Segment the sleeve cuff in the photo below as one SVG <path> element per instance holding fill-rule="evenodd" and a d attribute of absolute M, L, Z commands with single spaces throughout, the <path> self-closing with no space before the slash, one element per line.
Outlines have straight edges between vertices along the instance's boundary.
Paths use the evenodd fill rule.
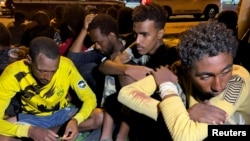
<path fill-rule="evenodd" d="M 32 125 L 19 125 L 16 135 L 18 137 L 28 137 L 28 133 L 29 127 Z"/>
<path fill-rule="evenodd" d="M 73 118 L 75 118 L 77 121 L 78 125 L 83 121 L 85 120 L 81 114 L 77 113 Z"/>

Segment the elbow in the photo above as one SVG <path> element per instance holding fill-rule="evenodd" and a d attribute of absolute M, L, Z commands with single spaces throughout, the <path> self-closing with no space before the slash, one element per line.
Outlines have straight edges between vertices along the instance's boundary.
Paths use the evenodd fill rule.
<path fill-rule="evenodd" d="M 98 68 L 98 72 L 99 71 L 102 73 L 106 75 L 108 75 L 106 71 L 105 70 L 104 64 L 102 63 L 101 63 Z"/>

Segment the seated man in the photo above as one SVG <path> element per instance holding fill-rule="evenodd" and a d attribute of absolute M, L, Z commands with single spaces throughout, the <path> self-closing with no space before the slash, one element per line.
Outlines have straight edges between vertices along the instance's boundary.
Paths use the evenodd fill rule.
<path fill-rule="evenodd" d="M 97 98 L 98 106 L 104 108 L 104 118 L 102 130 L 103 131 L 100 140 L 112 139 L 112 133 L 118 134 L 117 137 L 122 133 L 118 132 L 118 133 L 113 132 L 113 125 L 116 124 L 115 129 L 120 129 L 119 125 L 122 121 L 120 119 L 121 104 L 117 100 L 117 96 L 120 86 L 116 75 L 105 75 L 101 73 L 98 69 L 101 63 L 110 60 L 114 60 L 116 57 L 118 55 L 130 45 L 130 43 L 120 37 L 119 34 L 118 24 L 114 18 L 109 15 L 105 14 L 87 14 L 84 21 L 84 26 L 76 39 L 73 43 L 69 51 L 68 56 L 74 63 L 78 69 L 90 86 L 95 92 Z M 93 50 L 89 50 L 84 52 L 81 51 L 81 47 L 84 40 L 86 39 L 87 33 L 91 39 L 94 44 L 93 46 Z M 126 139 L 125 134 L 122 138 Z"/>
<path fill-rule="evenodd" d="M 11 137 L 19 137 L 17 138 L 27 137 L 33 140 L 45 140 L 56 141 L 61 135 L 63 140 L 75 140 L 79 131 L 91 130 L 100 127 L 102 123 L 102 111 L 95 109 L 96 105 L 96 99 L 95 95 L 70 60 L 64 57 L 60 57 L 59 49 L 54 40 L 47 37 L 37 37 L 31 41 L 29 53 L 26 59 L 15 62 L 7 66 L 0 77 L 0 103 L 2 107 L 0 111 L 0 125 L 2 126 L 0 129 L 0 140 L 15 139 Z M 16 94 L 20 97 L 21 107 L 21 113 L 18 114 L 16 123 L 12 123 L 6 120 L 3 120 L 4 113 L 11 100 Z M 72 88 L 76 93 L 78 97 L 83 103 L 79 110 L 71 105 L 67 96 L 69 88 Z M 63 131 L 62 135 L 56 133 L 60 130 Z M 65 125 L 65 129 L 59 128 Z"/>
<path fill-rule="evenodd" d="M 134 33 L 136 36 L 135 44 L 118 56 L 116 60 L 108 60 L 104 62 L 100 65 L 99 69 L 106 74 L 118 75 L 120 84 L 123 86 L 131 83 L 145 77 L 153 70 L 161 66 L 170 65 L 179 59 L 176 47 L 171 47 L 165 44 L 163 40 L 164 34 L 164 30 L 166 22 L 166 14 L 164 10 L 161 6 L 154 3 L 150 3 L 145 5 L 140 5 L 134 8 L 132 13 L 133 27 Z M 165 141 L 171 139 L 171 135 L 167 134 L 168 130 L 165 124 L 162 116 L 151 116 L 153 119 L 139 113 L 131 110 L 124 106 L 123 105 L 124 112 L 121 112 L 125 115 L 122 118 L 125 120 L 128 126 L 129 136 L 129 140 L 134 140 L 141 141 L 150 140 Z M 156 99 L 160 99 L 157 90 L 151 95 Z M 126 63 L 125 59 L 128 59 L 129 63 Z M 147 107 L 145 110 L 149 110 Z"/>
<path fill-rule="evenodd" d="M 185 79 L 181 79 L 178 75 L 180 84 L 186 84 L 184 86 L 190 108 L 187 111 L 180 97 L 176 97 L 180 94 L 177 83 L 177 77 L 168 69 L 164 67 L 159 68 L 152 72 L 153 76 L 151 75 L 141 80 L 122 88 L 118 97 L 120 102 L 144 114 L 146 112 L 142 108 L 155 109 L 152 113 L 158 113 L 158 107 L 164 118 L 166 124 L 172 136 L 173 140 L 204 140 L 208 135 L 208 124 L 250 124 L 250 111 L 248 110 L 250 98 L 250 77 L 248 71 L 241 66 L 233 65 L 233 59 L 236 53 L 238 42 L 232 31 L 227 29 L 227 28 L 224 24 L 216 22 L 207 22 L 209 23 L 200 24 L 190 29 L 183 34 L 181 38 L 181 41 L 178 47 L 181 60 L 181 64 L 185 71 Z M 154 91 L 158 85 L 159 91 L 162 101 L 155 102 L 156 100 L 149 97 Z M 208 100 L 210 105 L 206 105 L 206 104 Z M 187 82 L 182 83 L 183 80 Z"/>

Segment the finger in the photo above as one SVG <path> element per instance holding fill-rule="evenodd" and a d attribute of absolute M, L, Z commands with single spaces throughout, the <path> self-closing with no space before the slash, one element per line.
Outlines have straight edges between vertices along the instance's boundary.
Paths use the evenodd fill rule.
<path fill-rule="evenodd" d="M 225 123 L 223 121 L 219 120 L 219 119 L 212 116 L 208 116 L 210 117 L 202 118 L 198 121 L 204 123 L 205 123 L 213 125 L 219 125 Z"/>
<path fill-rule="evenodd" d="M 57 134 L 51 130 L 48 130 L 49 134 L 51 134 L 53 137 L 58 138 L 59 137 L 58 134 Z"/>
<path fill-rule="evenodd" d="M 222 124 L 226 121 L 226 117 L 224 115 L 216 114 L 214 115 L 212 120 L 216 122 L 216 124 Z"/>
<path fill-rule="evenodd" d="M 215 121 L 209 118 L 202 118 L 198 120 L 198 122 L 205 123 L 209 124 L 214 125 Z"/>
<path fill-rule="evenodd" d="M 70 132 L 70 134 L 66 135 L 63 136 L 63 140 L 71 140 L 77 138 L 78 132 L 76 133 Z"/>
<path fill-rule="evenodd" d="M 217 124 L 223 124 L 224 123 L 226 119 L 226 115 L 224 111 L 216 107 L 212 106 L 211 107 L 213 108 L 210 115 L 209 116 L 212 121 L 214 121 L 213 125 L 214 123 Z M 212 108 L 208 109 L 211 110 L 211 109 Z"/>
<path fill-rule="evenodd" d="M 145 70 L 149 72 L 153 71 L 153 69 L 151 68 L 145 67 Z"/>
<path fill-rule="evenodd" d="M 223 110 L 215 106 L 211 105 L 208 106 L 208 107 L 210 110 L 211 111 L 215 113 L 217 113 L 221 115 L 226 116 L 226 112 Z"/>
<path fill-rule="evenodd" d="M 206 100 L 202 102 L 205 104 L 208 105 L 210 105 L 210 104 L 209 100 Z"/>
<path fill-rule="evenodd" d="M 63 138 L 70 137 L 72 134 L 72 130 L 70 129 L 66 129 L 64 134 L 63 137 Z"/>
<path fill-rule="evenodd" d="M 217 124 L 213 119 L 212 122 L 213 125 L 217 125 Z"/>
<path fill-rule="evenodd" d="M 55 133 L 51 131 L 48 135 L 47 133 L 47 138 L 52 141 L 57 141 L 59 137 L 57 134 L 55 137 Z"/>

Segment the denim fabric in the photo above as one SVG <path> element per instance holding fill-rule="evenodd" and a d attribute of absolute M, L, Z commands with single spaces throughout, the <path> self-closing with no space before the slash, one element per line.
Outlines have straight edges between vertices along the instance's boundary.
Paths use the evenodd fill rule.
<path fill-rule="evenodd" d="M 22 123 L 29 124 L 36 126 L 42 127 L 45 128 L 49 128 L 62 125 L 63 124 L 75 115 L 78 110 L 78 108 L 68 107 L 63 109 L 62 109 L 56 112 L 49 116 L 38 116 L 29 114 L 21 113 L 18 116 L 18 123 Z"/>
<path fill-rule="evenodd" d="M 92 131 L 84 140 L 85 141 L 96 141 L 100 140 L 101 134 L 102 129 L 100 128 L 97 129 Z"/>

